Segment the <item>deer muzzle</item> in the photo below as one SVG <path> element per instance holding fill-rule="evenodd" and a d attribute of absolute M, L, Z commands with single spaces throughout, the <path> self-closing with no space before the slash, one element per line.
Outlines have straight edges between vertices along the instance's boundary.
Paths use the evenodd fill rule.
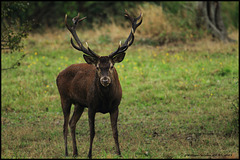
<path fill-rule="evenodd" d="M 105 87 L 109 86 L 110 82 L 111 84 L 111 80 L 109 76 L 105 76 L 100 78 L 100 83 L 103 84 L 101 85 Z"/>

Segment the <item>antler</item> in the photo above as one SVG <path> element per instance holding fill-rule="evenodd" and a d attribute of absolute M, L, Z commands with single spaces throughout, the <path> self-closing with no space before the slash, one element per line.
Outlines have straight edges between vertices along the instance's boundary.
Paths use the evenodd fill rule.
<path fill-rule="evenodd" d="M 126 9 L 125 12 L 125 17 L 126 17 L 131 21 L 132 27 L 131 31 L 127 39 L 124 43 L 125 44 L 121 45 L 121 41 L 120 41 L 118 49 L 109 55 L 109 57 L 113 57 L 118 54 L 121 53 L 125 52 L 128 48 L 130 46 L 131 46 L 134 40 L 134 34 L 136 29 L 142 22 L 143 18 L 143 14 L 141 13 L 140 12 L 140 16 L 136 18 L 131 17 L 127 11 Z M 141 18 L 140 22 L 138 24 L 137 21 Z"/>
<path fill-rule="evenodd" d="M 73 26 L 70 27 L 67 23 L 67 13 L 65 16 L 65 24 L 67 28 L 71 33 L 73 37 L 77 43 L 79 47 L 76 46 L 73 42 L 72 37 L 71 39 L 71 43 L 74 48 L 85 53 L 86 54 L 90 56 L 99 57 L 99 56 L 90 49 L 86 41 L 87 49 L 85 48 L 79 39 L 76 33 L 76 27 L 78 23 L 79 22 L 85 19 L 87 17 L 84 17 L 80 19 L 79 16 L 79 12 L 78 15 L 72 19 L 73 23 Z"/>

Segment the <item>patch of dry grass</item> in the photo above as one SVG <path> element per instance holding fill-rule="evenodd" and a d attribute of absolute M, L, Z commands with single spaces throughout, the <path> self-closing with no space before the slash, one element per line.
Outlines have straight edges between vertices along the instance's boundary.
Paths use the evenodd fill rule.
<path fill-rule="evenodd" d="M 141 10 L 144 14 L 144 19 L 139 32 L 140 32 L 141 36 L 145 37 L 146 38 L 152 38 L 157 37 L 162 33 L 168 34 L 172 32 L 176 29 L 169 23 L 168 19 L 165 14 L 164 14 L 161 6 L 151 5 L 152 4 L 147 4 L 144 6 L 139 6 L 139 10 Z"/>

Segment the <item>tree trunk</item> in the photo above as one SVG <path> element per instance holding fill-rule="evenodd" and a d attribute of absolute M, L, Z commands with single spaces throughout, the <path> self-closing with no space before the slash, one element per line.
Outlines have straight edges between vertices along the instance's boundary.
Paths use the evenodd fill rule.
<path fill-rule="evenodd" d="M 208 30 L 209 30 L 213 37 L 215 37 L 225 42 L 234 42 L 236 41 L 228 37 L 227 31 L 223 22 L 221 14 L 220 6 L 220 2 L 216 1 L 201 1 L 198 3 L 197 14 L 197 27 L 200 28 L 202 27 Z"/>

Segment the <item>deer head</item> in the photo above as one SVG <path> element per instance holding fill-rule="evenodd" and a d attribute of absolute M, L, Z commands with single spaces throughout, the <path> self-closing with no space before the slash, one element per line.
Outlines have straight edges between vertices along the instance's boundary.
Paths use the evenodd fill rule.
<path fill-rule="evenodd" d="M 122 62 L 125 56 L 125 51 L 129 48 L 127 47 L 131 46 L 134 40 L 134 34 L 136 29 L 142 22 L 142 12 L 139 17 L 135 18 L 131 17 L 125 9 L 125 17 L 129 19 L 132 25 L 132 27 L 129 35 L 125 42 L 123 44 L 119 43 L 118 49 L 107 56 L 100 56 L 92 51 L 89 47 L 87 41 L 86 44 L 87 48 L 84 47 L 77 34 L 76 33 L 76 27 L 78 23 L 86 18 L 86 17 L 81 18 L 80 20 L 79 15 L 79 14 L 75 17 L 72 20 L 74 25 L 70 27 L 67 23 L 67 14 L 65 17 L 65 24 L 68 30 L 70 31 L 78 46 L 76 46 L 71 37 L 71 43 L 74 48 L 84 53 L 83 56 L 86 62 L 95 66 L 97 71 L 98 76 L 102 86 L 106 87 L 110 85 L 112 80 L 112 75 L 114 68 L 114 64 Z M 138 23 L 136 22 L 139 21 Z"/>

